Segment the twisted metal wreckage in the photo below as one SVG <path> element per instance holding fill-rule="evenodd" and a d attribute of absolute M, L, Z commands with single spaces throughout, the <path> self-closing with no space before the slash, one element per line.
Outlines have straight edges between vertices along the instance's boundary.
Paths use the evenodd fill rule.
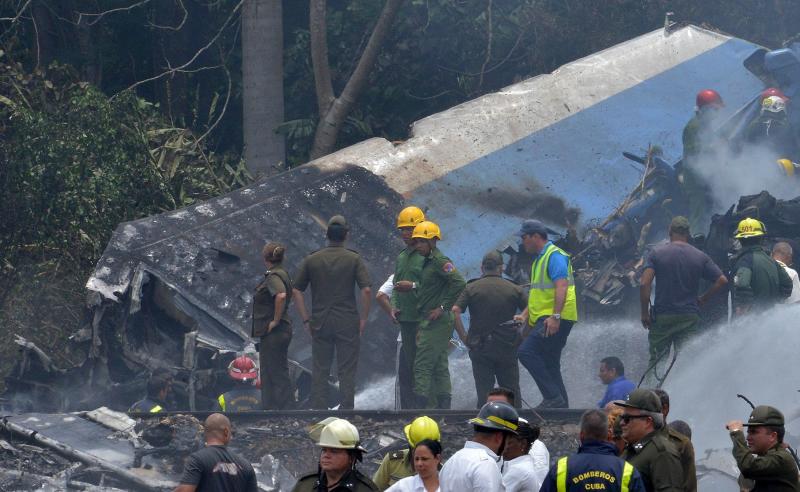
<path fill-rule="evenodd" d="M 19 457 L 29 448 L 53 450 L 58 454 L 28 460 L 32 465 L 59 469 L 42 487 L 68 483 L 89 490 L 106 481 L 114 486 L 148 489 L 167 488 L 176 471 L 152 460 L 161 448 L 188 452 L 196 446 L 188 421 L 149 419 L 139 429 L 121 412 L 142 395 L 149 370 L 164 366 L 175 374 L 176 409 L 207 410 L 226 384 L 225 367 L 238 352 L 253 352 L 249 326 L 251 291 L 263 270 L 259 249 L 267 240 L 280 240 L 288 246 L 288 267 L 295 270 L 304 255 L 324 245 L 323 227 L 329 215 L 343 213 L 352 225 L 351 245 L 362 253 L 376 283 L 388 275 L 400 245 L 393 227 L 394 215 L 406 201 L 424 205 L 444 231 L 443 247 L 467 277 L 477 275 L 482 254 L 491 247 L 508 254 L 507 274 L 524 284 L 532 261 L 511 239 L 522 218 L 542 217 L 560 237 L 561 244 L 572 253 L 586 316 L 620 316 L 636 306 L 637 278 L 647 246 L 663 239 L 671 216 L 684 213 L 682 192 L 673 165 L 681 153 L 680 132 L 691 111 L 691 96 L 701 87 L 716 87 L 735 111 L 719 130 L 720 137 L 735 141 L 758 110 L 755 96 L 765 84 L 778 85 L 792 98 L 800 87 L 800 51 L 797 46 L 771 52 L 750 43 L 693 26 L 667 26 L 565 66 L 414 123 L 409 141 L 398 144 L 375 138 L 204 203 L 119 225 L 88 282 L 86 323 L 71 341 L 91 347 L 84 364 L 62 369 L 34 344 L 18 336 L 22 357 L 7 378 L 2 403 L 9 415 L 0 422 L 7 435 L 23 436 L 29 444 L 13 444 L 0 438 L 0 452 Z M 714 216 L 708 235 L 694 239 L 721 265 L 727 264 L 731 233 L 740 218 L 757 215 L 776 237 L 798 240 L 800 199 L 776 200 L 767 193 L 741 198 L 724 214 Z M 395 331 L 375 309 L 362 348 L 358 379 L 363 385 L 394 372 Z M 300 405 L 307 395 L 310 352 L 307 336 L 298 329 L 289 351 Z M 258 469 L 264 490 L 279 490 L 287 472 L 265 452 L 248 450 Z M 706 469 L 709 483 L 727 480 L 731 464 L 716 455 Z M 20 472 L 0 464 L 0 482 L 22 480 Z M 635 151 L 650 142 L 660 142 L 639 156 L 622 152 Z M 314 420 L 319 414 L 297 411 L 298 419 Z M 397 413 L 381 412 L 375 419 L 397 418 Z M 401 439 L 383 437 L 379 449 Z M 258 435 L 264 421 L 245 430 Z M 331 404 L 336 402 L 335 381 L 331 381 Z"/>

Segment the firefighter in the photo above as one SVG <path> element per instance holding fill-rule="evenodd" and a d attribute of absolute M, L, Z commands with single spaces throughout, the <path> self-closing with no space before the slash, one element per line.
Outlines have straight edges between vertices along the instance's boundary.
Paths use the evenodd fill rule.
<path fill-rule="evenodd" d="M 248 356 L 239 356 L 230 363 L 228 367 L 228 375 L 233 380 L 234 388 L 220 395 L 217 400 L 215 411 L 228 412 L 241 412 L 256 411 L 261 409 L 261 391 L 255 387 L 254 383 L 258 377 L 258 368 L 254 361 Z"/>
<path fill-rule="evenodd" d="M 714 129 L 724 104 L 722 99 L 718 92 L 712 89 L 703 89 L 696 96 L 695 114 L 685 127 L 682 134 L 683 150 L 683 157 L 678 170 L 678 179 L 683 192 L 686 197 L 689 211 L 688 217 L 692 228 L 698 229 L 702 228 L 706 213 L 706 209 L 711 205 L 708 182 L 698 173 L 698 167 L 704 155 L 714 149 Z"/>
<path fill-rule="evenodd" d="M 761 221 L 751 218 L 744 218 L 738 225 L 735 237 L 741 244 L 742 248 L 732 259 L 734 277 L 733 284 L 733 300 L 736 316 L 743 315 L 753 310 L 766 310 L 790 296 L 792 292 L 792 280 L 783 268 L 763 249 L 762 241 L 766 233 L 766 228 Z"/>
<path fill-rule="evenodd" d="M 452 262 L 437 247 L 437 241 L 441 239 L 440 229 L 434 222 L 424 221 L 415 226 L 412 236 L 416 241 L 415 248 L 424 258 L 418 289 L 418 310 L 423 317 L 418 329 L 414 367 L 414 394 L 417 408 L 433 408 L 450 409 L 451 387 L 448 363 L 448 348 L 453 327 L 451 309 L 465 285 L 465 281 Z"/>
<path fill-rule="evenodd" d="M 147 396 L 131 405 L 128 411 L 130 413 L 157 413 L 166 411 L 167 407 L 167 401 L 171 393 L 172 381 L 172 377 L 169 371 L 162 368 L 158 368 L 153 371 L 147 383 Z"/>
<path fill-rule="evenodd" d="M 361 445 L 358 429 L 345 419 L 331 418 L 321 430 L 317 445 L 321 450 L 318 470 L 300 477 L 292 491 L 297 492 L 340 491 L 359 492 L 375 492 L 379 490 L 372 481 L 358 470 L 356 466 L 363 459 L 363 455 L 366 451 Z"/>
<path fill-rule="evenodd" d="M 410 206 L 403 209 L 397 216 L 397 228 L 406 247 L 396 257 L 391 294 L 388 295 L 381 290 L 375 298 L 395 323 L 399 324 L 401 336 L 401 345 L 398 364 L 398 379 L 401 408 L 415 408 L 414 391 L 413 367 L 416 350 L 416 336 L 421 317 L 417 304 L 418 292 L 417 286 L 425 257 L 418 253 L 414 246 L 415 241 L 412 237 L 414 227 L 425 220 L 424 212 L 416 206 Z"/>
<path fill-rule="evenodd" d="M 440 441 L 440 431 L 437 422 L 426 416 L 422 416 L 415 419 L 409 424 L 405 426 L 404 431 L 409 448 L 388 453 L 384 457 L 378 469 L 373 477 L 373 481 L 380 490 L 385 490 L 403 478 L 411 476 L 415 473 L 412 457 L 412 450 L 421 442 L 427 440 Z"/>
<path fill-rule="evenodd" d="M 763 99 L 759 116 L 750 123 L 746 130 L 745 141 L 754 145 L 760 145 L 770 152 L 774 158 L 782 158 L 797 159 L 797 145 L 787 113 L 786 101 L 779 96 L 770 96 Z"/>

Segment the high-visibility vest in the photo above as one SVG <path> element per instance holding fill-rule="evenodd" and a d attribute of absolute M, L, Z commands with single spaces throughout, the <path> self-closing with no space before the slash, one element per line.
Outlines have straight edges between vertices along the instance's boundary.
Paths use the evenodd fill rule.
<path fill-rule="evenodd" d="M 567 492 L 567 479 L 568 457 L 563 457 L 558 460 L 556 478 L 557 492 Z M 629 462 L 624 462 L 622 479 L 620 485 L 621 492 L 629 492 L 629 485 L 634 469 L 634 468 Z"/>
<path fill-rule="evenodd" d="M 152 413 L 158 413 L 162 411 L 164 409 L 159 405 L 155 405 L 155 406 L 151 408 L 149 412 Z"/>
<path fill-rule="evenodd" d="M 561 315 L 563 320 L 578 321 L 575 284 L 571 261 L 568 254 L 549 242 L 546 248 L 533 263 L 531 275 L 531 287 L 528 307 L 530 324 L 532 325 L 539 317 L 552 315 L 555 302 L 555 285 L 548 273 L 548 266 L 551 255 L 555 252 L 565 255 L 568 261 L 568 286 L 565 300 Z"/>
<path fill-rule="evenodd" d="M 226 411 L 226 404 L 224 394 L 220 394 L 218 398 L 218 403 L 220 407 L 223 412 Z"/>

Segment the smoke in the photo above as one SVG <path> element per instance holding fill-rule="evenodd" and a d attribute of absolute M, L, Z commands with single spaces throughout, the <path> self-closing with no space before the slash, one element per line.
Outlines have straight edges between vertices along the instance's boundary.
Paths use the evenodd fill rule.
<path fill-rule="evenodd" d="M 723 213 L 742 196 L 757 194 L 766 189 L 775 197 L 781 199 L 790 199 L 800 195 L 800 182 L 795 176 L 788 178 L 776 160 L 784 157 L 778 149 L 762 144 L 745 143 L 741 149 L 734 148 L 729 142 L 717 139 L 717 143 L 692 160 L 688 165 L 702 180 L 710 190 L 712 205 L 708 211 L 705 226 L 713 213 Z"/>
<path fill-rule="evenodd" d="M 768 312 L 735 320 L 732 324 L 718 327 L 697 338 L 679 354 L 678 361 L 664 386 L 671 398 L 670 420 L 680 419 L 689 422 L 693 431 L 693 441 L 698 459 L 704 456 L 704 451 L 717 448 L 731 449 L 731 442 L 725 427 L 727 421 L 736 419 L 746 421 L 750 411 L 749 405 L 735 395 L 743 394 L 756 405 L 764 404 L 779 408 L 787 417 L 800 411 L 800 368 L 798 352 L 800 348 L 800 330 L 796 324 L 800 313 L 800 305 L 778 307 Z M 800 420 L 787 425 L 787 434 L 800 435 Z"/>

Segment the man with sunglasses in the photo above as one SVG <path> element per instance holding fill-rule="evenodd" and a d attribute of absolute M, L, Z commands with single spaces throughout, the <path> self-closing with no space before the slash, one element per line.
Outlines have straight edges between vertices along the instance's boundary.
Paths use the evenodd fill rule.
<path fill-rule="evenodd" d="M 793 458 L 783 445 L 783 439 L 785 432 L 783 415 L 778 409 L 768 406 L 758 406 L 752 412 L 747 423 L 732 421 L 726 425 L 733 443 L 733 455 L 744 478 L 754 480 L 755 484 L 753 491 L 766 491 L 795 492 L 800 491 L 798 480 L 798 470 Z M 743 427 L 747 427 L 746 439 L 743 431 Z"/>
<path fill-rule="evenodd" d="M 658 431 L 665 426 L 660 399 L 653 391 L 639 388 L 631 392 L 625 402 L 615 404 L 624 408 L 624 413 L 620 416 L 622 435 L 627 444 L 622 457 L 637 469 L 641 475 L 647 492 L 683 492 L 684 477 L 679 452 L 664 433 Z"/>

